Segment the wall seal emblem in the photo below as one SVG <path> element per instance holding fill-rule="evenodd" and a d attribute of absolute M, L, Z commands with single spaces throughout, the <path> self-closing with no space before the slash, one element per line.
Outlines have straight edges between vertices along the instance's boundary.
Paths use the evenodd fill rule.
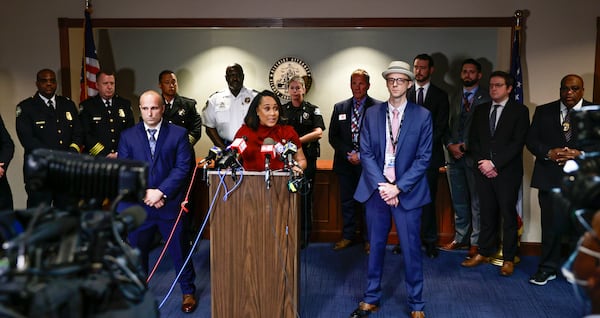
<path fill-rule="evenodd" d="M 280 98 L 286 100 L 290 100 L 290 96 L 288 92 L 288 81 L 294 76 L 299 76 L 304 79 L 306 86 L 306 92 L 307 94 L 312 84 L 312 74 L 308 65 L 301 59 L 294 57 L 284 57 L 275 62 L 271 68 L 269 74 L 269 80 L 270 86 L 274 93 Z"/>

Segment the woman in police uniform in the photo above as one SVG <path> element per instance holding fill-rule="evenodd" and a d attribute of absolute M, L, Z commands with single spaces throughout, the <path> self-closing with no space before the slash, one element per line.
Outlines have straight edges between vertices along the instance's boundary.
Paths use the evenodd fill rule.
<path fill-rule="evenodd" d="M 293 126 L 299 136 L 307 162 L 307 167 L 304 171 L 305 176 L 309 182 L 309 188 L 301 191 L 302 195 L 301 206 L 301 241 L 302 247 L 306 246 L 309 240 L 312 222 L 313 193 L 317 159 L 320 155 L 320 150 L 319 139 L 321 139 L 325 126 L 319 107 L 304 100 L 304 95 L 306 92 L 306 87 L 304 79 L 299 76 L 293 76 L 288 83 L 288 90 L 291 101 L 283 105 L 282 116 L 286 121 L 287 124 Z"/>

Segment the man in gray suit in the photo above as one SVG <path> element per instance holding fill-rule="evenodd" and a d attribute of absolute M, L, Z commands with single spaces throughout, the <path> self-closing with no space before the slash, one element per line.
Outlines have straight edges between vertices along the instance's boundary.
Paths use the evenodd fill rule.
<path fill-rule="evenodd" d="M 448 153 L 448 175 L 455 216 L 455 236 L 452 242 L 442 247 L 442 249 L 451 250 L 469 248 L 468 258 L 474 256 L 477 252 L 480 223 L 479 199 L 475 188 L 474 169 L 474 163 L 470 153 L 468 144 L 469 134 L 473 113 L 476 107 L 491 100 L 488 90 L 479 86 L 482 75 L 480 63 L 473 59 L 467 59 L 462 62 L 461 73 L 462 89 L 451 99 L 449 121 L 449 129 L 445 138 L 445 143 Z"/>

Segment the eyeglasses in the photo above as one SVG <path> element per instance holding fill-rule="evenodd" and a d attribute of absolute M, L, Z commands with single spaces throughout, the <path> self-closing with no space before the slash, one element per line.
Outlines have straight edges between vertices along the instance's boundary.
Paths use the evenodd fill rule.
<path fill-rule="evenodd" d="M 568 92 L 569 90 L 573 92 L 573 93 L 577 93 L 581 88 L 582 87 L 574 86 L 561 86 L 560 89 L 561 92 Z"/>
<path fill-rule="evenodd" d="M 490 83 L 490 88 L 499 88 L 507 84 L 501 83 Z"/>
<path fill-rule="evenodd" d="M 400 85 L 404 84 L 410 81 L 409 79 L 401 78 L 387 78 L 386 80 L 388 85 L 394 85 L 394 83 L 396 83 Z"/>

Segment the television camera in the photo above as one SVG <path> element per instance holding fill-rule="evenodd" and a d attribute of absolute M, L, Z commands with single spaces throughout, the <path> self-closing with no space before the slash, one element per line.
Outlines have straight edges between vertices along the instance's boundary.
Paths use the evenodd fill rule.
<path fill-rule="evenodd" d="M 142 162 L 117 159 L 95 158 L 90 156 L 43 149 L 38 149 L 27 157 L 24 171 L 32 189 L 51 191 L 73 197 L 80 204 L 62 209 L 45 206 L 0 214 L 5 224 L 9 224 L 14 217 L 23 226 L 23 232 L 13 237 L 5 237 L 0 254 L 0 317 L 129 317 L 140 314 L 151 318 L 159 315 L 154 297 L 148 293 L 144 274 L 141 269 L 138 252 L 124 242 L 124 234 L 142 224 L 147 216 L 141 206 L 135 206 L 116 214 L 116 205 L 124 199 L 135 201 L 141 200 L 145 194 L 147 175 L 147 165 Z M 102 210 L 99 203 L 107 199 L 112 202 L 110 210 Z"/>

